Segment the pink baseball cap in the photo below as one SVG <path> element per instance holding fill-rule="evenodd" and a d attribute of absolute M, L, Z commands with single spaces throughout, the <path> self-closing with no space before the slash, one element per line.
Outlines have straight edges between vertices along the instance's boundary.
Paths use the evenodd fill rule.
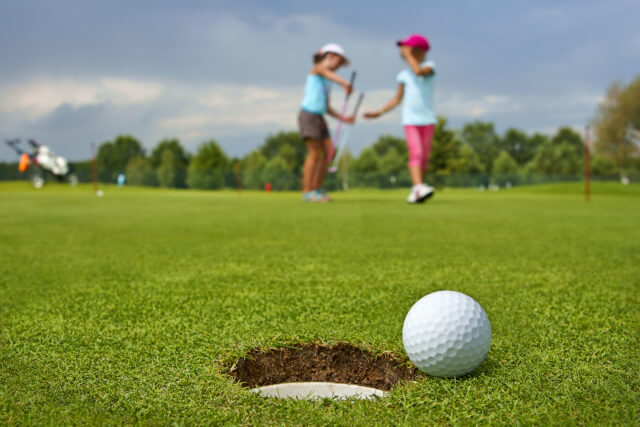
<path fill-rule="evenodd" d="M 428 41 L 424 36 L 417 34 L 413 34 L 403 40 L 398 41 L 397 44 L 399 46 L 409 46 L 419 48 L 426 51 L 430 50 L 430 45 Z"/>

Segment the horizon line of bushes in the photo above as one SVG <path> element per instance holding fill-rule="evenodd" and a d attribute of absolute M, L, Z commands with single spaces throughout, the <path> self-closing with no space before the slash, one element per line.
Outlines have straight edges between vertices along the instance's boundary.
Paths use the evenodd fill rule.
<path fill-rule="evenodd" d="M 300 188 L 300 180 L 306 149 L 298 132 L 282 131 L 268 136 L 262 145 L 241 158 L 229 157 L 214 138 L 201 143 L 195 154 L 188 153 L 177 138 L 161 140 L 148 154 L 139 140 L 130 135 L 121 135 L 100 145 L 97 154 L 98 181 L 115 183 L 118 175 L 124 173 L 128 184 L 172 188 L 214 189 L 237 186 L 239 178 L 243 189 L 261 189 L 268 181 L 274 190 L 296 190 Z M 466 124 L 460 130 L 448 129 L 446 118 L 440 117 L 435 129 L 427 181 L 437 184 L 463 186 L 521 184 L 541 181 L 541 177 L 567 177 L 573 181 L 584 175 L 585 144 L 582 136 L 569 127 L 562 127 L 552 136 L 539 133 L 530 134 L 515 128 L 510 128 L 501 135 L 495 132 L 494 123 L 478 121 Z M 410 185 L 407 167 L 408 153 L 405 140 L 391 135 L 382 135 L 356 157 L 347 150 L 340 160 L 338 174 L 328 174 L 327 189 L 355 187 L 393 187 Z M 593 175 L 606 179 L 616 179 L 622 175 L 621 168 L 608 153 L 595 152 L 592 157 L 591 168 Z M 92 160 L 77 162 L 70 162 L 80 182 L 90 182 L 92 178 Z M 634 156 L 625 166 L 624 175 L 633 178 L 640 177 L 640 158 Z M 13 163 L 0 163 L 0 179 L 26 179 L 8 167 Z"/>

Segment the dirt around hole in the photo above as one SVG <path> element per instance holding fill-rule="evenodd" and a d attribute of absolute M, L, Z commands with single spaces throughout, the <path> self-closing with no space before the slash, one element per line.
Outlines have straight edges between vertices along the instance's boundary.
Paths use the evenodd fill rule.
<path fill-rule="evenodd" d="M 375 355 L 350 344 L 342 343 L 332 346 L 313 343 L 292 348 L 285 347 L 262 351 L 258 349 L 251 350 L 245 357 L 238 360 L 228 373 L 244 386 L 248 388 L 290 382 L 328 382 L 352 384 L 377 388 L 387 392 L 401 380 L 408 381 L 416 379 L 418 375 L 417 369 L 405 365 L 399 358 L 387 353 Z"/>

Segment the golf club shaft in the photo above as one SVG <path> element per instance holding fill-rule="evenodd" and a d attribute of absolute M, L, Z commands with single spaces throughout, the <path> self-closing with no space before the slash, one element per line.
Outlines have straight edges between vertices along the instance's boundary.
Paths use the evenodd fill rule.
<path fill-rule="evenodd" d="M 328 157 L 328 163 L 332 162 L 335 152 L 335 145 L 333 141 L 338 141 L 338 140 L 343 122 L 344 114 L 345 116 L 348 104 L 350 93 L 346 93 L 342 108 L 341 113 L 338 119 L 338 123 L 332 140 L 331 148 Z M 351 75 L 350 82 L 351 87 L 353 88 L 356 76 L 356 71 L 354 70 Z"/>
<path fill-rule="evenodd" d="M 337 172 L 337 164 L 346 146 L 348 138 L 348 132 L 349 128 L 347 127 L 344 133 L 342 140 L 339 145 L 337 152 L 333 160 L 333 165 L 329 168 L 329 172 Z M 364 93 L 361 93 L 359 96 L 354 109 L 353 115 L 356 116 L 364 97 Z"/>
<path fill-rule="evenodd" d="M 338 163 L 343 154 L 349 135 L 349 127 L 346 127 L 343 133 L 342 138 L 335 156 L 333 162 L 332 166 L 329 168 L 329 172 L 333 173 L 337 172 L 338 168 Z"/>
<path fill-rule="evenodd" d="M 360 93 L 360 94 L 356 103 L 353 114 L 356 118 L 357 120 L 357 114 L 364 97 L 364 93 Z"/>

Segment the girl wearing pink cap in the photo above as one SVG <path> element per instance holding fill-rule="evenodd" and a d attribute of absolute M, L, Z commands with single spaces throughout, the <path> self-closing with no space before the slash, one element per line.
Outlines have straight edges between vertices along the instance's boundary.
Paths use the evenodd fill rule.
<path fill-rule="evenodd" d="M 419 203 L 423 202 L 433 195 L 434 189 L 430 186 L 424 183 L 423 178 L 427 171 L 432 138 L 437 120 L 433 107 L 433 92 L 435 65 L 432 61 L 426 61 L 426 56 L 430 46 L 426 38 L 420 35 L 414 34 L 403 40 L 397 42 L 402 56 L 410 68 L 401 71 L 397 77 L 398 86 L 396 94 L 382 109 L 365 113 L 366 118 L 374 119 L 395 108 L 398 104 L 403 103 L 402 119 L 409 152 L 409 169 L 413 185 L 411 192 L 407 198 L 408 203 Z"/>
<path fill-rule="evenodd" d="M 304 191 L 302 200 L 314 202 L 331 200 L 326 192 L 321 188 L 328 166 L 328 154 L 333 144 L 324 117 L 325 112 L 338 119 L 341 115 L 329 106 L 329 92 L 330 80 L 342 86 L 348 94 L 352 91 L 351 84 L 335 73 L 337 69 L 348 64 L 345 52 L 340 46 L 334 43 L 329 43 L 321 48 L 314 56 L 314 64 L 307 78 L 304 96 L 298 118 L 300 133 L 306 144 L 308 152 L 303 168 Z M 343 122 L 353 124 L 354 116 L 343 118 Z"/>

